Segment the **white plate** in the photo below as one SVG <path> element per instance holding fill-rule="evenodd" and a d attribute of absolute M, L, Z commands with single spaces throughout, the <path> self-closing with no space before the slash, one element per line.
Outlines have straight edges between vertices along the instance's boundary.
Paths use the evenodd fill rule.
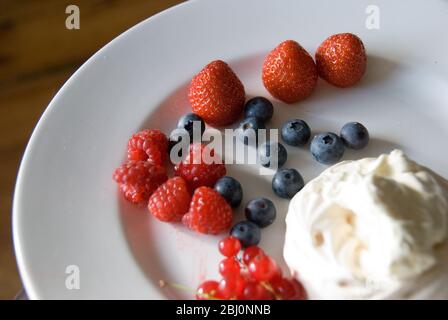
<path fill-rule="evenodd" d="M 448 130 L 448 42 L 443 38 L 448 27 L 448 1 L 374 1 L 380 12 L 380 29 L 366 29 L 366 9 L 373 1 L 304 1 L 216 0 L 211 1 L 190 1 L 153 17 L 126 32 L 97 53 L 63 86 L 42 117 L 29 142 L 19 173 L 14 201 L 13 224 L 16 253 L 24 285 L 31 298 L 191 298 L 191 293 L 157 287 L 159 278 L 194 288 L 203 278 L 216 278 L 219 258 L 217 247 L 218 237 L 193 234 L 180 225 L 160 223 L 148 214 L 123 202 L 111 177 L 114 168 L 123 161 L 126 142 L 131 134 L 145 127 L 158 127 L 168 132 L 173 128 L 179 116 L 189 110 L 186 98 L 186 85 L 193 75 L 211 60 L 222 59 L 228 62 L 243 82 L 248 96 L 268 95 L 260 80 L 261 63 L 267 52 L 285 39 L 296 39 L 313 55 L 318 45 L 329 35 L 340 32 L 353 32 L 363 39 L 369 55 L 367 74 L 359 85 L 350 89 L 337 89 L 319 80 L 316 92 L 304 102 L 291 106 L 277 102 L 271 127 L 277 127 L 288 118 L 299 117 L 308 121 L 314 131 L 337 131 L 346 121 L 362 121 L 371 131 L 372 142 L 364 152 L 347 152 L 345 159 L 376 155 L 400 147 L 416 160 L 448 177 L 446 142 Z M 246 201 L 255 196 L 266 196 L 274 200 L 279 213 L 275 224 L 262 231 L 262 246 L 280 262 L 284 232 L 284 218 L 288 202 L 274 196 L 270 187 L 270 177 L 257 175 L 257 167 L 228 166 L 229 174 L 238 177 L 242 183 Z M 297 167 L 308 182 L 324 169 L 305 150 L 289 148 L 290 156 L 285 167 Z M 66 267 L 72 265 L 79 266 L 80 290 L 66 288 Z M 242 209 L 238 209 L 236 220 L 242 219 Z"/>

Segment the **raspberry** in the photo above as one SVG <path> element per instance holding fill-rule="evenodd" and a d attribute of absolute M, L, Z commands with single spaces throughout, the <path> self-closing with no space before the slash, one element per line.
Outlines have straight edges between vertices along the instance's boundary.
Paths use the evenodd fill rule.
<path fill-rule="evenodd" d="M 183 177 L 187 182 L 192 190 L 194 190 L 201 186 L 213 187 L 217 180 L 226 175 L 226 169 L 224 164 L 220 163 L 204 163 L 205 155 L 209 154 L 212 157 L 214 157 L 214 150 L 210 150 L 205 146 L 199 143 L 195 143 L 190 145 L 189 155 L 175 167 L 175 171 L 176 175 Z M 195 162 L 200 162 L 202 163 L 193 163 Z"/>
<path fill-rule="evenodd" d="M 135 134 L 129 139 L 128 144 L 128 148 L 127 152 L 128 160 L 146 160 L 154 164 L 162 165 L 166 158 L 168 154 L 168 141 L 166 137 L 160 130 L 156 129 L 146 129 Z"/>
<path fill-rule="evenodd" d="M 183 215 L 188 211 L 191 198 L 187 185 L 184 179 L 180 177 L 175 177 L 170 179 L 156 189 L 149 199 L 148 209 L 156 218 L 162 221 L 167 222 L 181 221 Z"/>
<path fill-rule="evenodd" d="M 127 200 L 138 205 L 142 206 L 146 205 L 150 196 L 161 184 L 167 180 L 166 170 L 162 167 L 146 161 L 129 161 L 116 169 L 113 175 L 113 179 L 119 184 L 121 191 Z"/>
<path fill-rule="evenodd" d="M 187 227 L 196 232 L 208 234 L 216 234 L 228 230 L 232 223 L 233 216 L 231 208 L 224 198 L 217 192 L 215 190 L 208 187 L 198 187 L 194 193 L 192 199 L 188 213 L 183 216 L 182 221 Z"/>

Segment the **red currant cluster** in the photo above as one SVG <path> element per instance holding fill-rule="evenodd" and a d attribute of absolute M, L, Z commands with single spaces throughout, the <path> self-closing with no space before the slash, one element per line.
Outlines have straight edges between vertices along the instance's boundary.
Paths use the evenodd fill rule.
<path fill-rule="evenodd" d="M 219 272 L 223 278 L 219 281 L 209 280 L 202 283 L 197 289 L 196 296 L 197 300 L 216 299 L 220 299 L 229 300 L 233 299 L 242 300 L 302 300 L 306 299 L 306 293 L 301 283 L 294 279 L 288 279 L 282 276 L 282 272 L 275 261 L 265 253 L 262 249 L 257 246 L 252 246 L 245 248 L 240 256 L 241 246 L 240 241 L 234 237 L 230 236 L 223 239 L 219 242 L 219 252 L 226 257 L 219 263 Z"/>

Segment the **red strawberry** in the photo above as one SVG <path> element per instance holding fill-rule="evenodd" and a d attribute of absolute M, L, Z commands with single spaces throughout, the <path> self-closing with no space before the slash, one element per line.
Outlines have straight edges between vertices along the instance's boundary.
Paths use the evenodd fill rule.
<path fill-rule="evenodd" d="M 269 53 L 264 62 L 262 72 L 262 78 L 264 85 L 272 96 L 287 103 L 295 103 L 308 97 L 313 91 L 317 82 L 317 73 L 316 66 L 312 58 L 305 49 L 296 42 L 292 40 L 288 40 L 281 43 Z"/>
<path fill-rule="evenodd" d="M 188 211 L 191 198 L 187 185 L 184 179 L 180 177 L 175 177 L 170 179 L 156 189 L 149 199 L 148 209 L 156 218 L 162 221 L 169 222 L 181 221 L 183 215 Z"/>
<path fill-rule="evenodd" d="M 128 201 L 142 206 L 146 205 L 151 194 L 163 183 L 167 180 L 167 174 L 165 168 L 151 163 L 147 161 L 129 161 L 116 169 L 113 175 L 113 179 L 118 183 L 123 194 Z"/>
<path fill-rule="evenodd" d="M 190 145 L 190 151 L 186 158 L 175 167 L 175 174 L 182 177 L 187 181 L 192 191 L 193 190 L 201 186 L 213 187 L 217 180 L 226 175 L 226 169 L 224 163 L 206 163 L 206 155 L 214 156 L 214 150 L 209 150 L 207 147 L 200 143 L 195 143 Z M 201 163 L 194 163 L 199 162 Z"/>
<path fill-rule="evenodd" d="M 242 112 L 245 101 L 245 95 L 244 86 L 229 66 L 224 62 L 220 60 L 216 60 L 205 66 L 191 81 L 189 89 L 189 99 L 193 112 L 202 118 L 208 124 L 216 126 L 223 126 L 234 122 Z"/>
<path fill-rule="evenodd" d="M 167 156 L 168 152 L 168 140 L 164 134 L 160 130 L 156 129 L 148 129 L 139 132 L 135 134 L 129 139 L 128 144 L 128 151 L 127 149 L 128 160 L 147 160 L 153 164 L 162 165 Z"/>
<path fill-rule="evenodd" d="M 321 77 L 333 85 L 340 87 L 348 87 L 352 86 L 360 80 L 364 74 L 366 69 L 366 55 L 364 46 L 361 40 L 356 35 L 349 33 L 343 33 L 330 36 L 318 47 L 316 54 L 316 60 L 318 72 Z"/>
<path fill-rule="evenodd" d="M 194 192 L 188 213 L 182 217 L 182 223 L 192 230 L 200 233 L 211 234 L 216 234 L 228 230 L 232 223 L 233 216 L 231 207 L 219 193 L 213 189 L 208 187 L 200 187 Z"/>

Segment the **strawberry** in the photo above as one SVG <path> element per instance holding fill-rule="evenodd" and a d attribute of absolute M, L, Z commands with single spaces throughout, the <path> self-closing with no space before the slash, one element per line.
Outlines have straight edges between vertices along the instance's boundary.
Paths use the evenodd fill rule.
<path fill-rule="evenodd" d="M 164 134 L 160 130 L 156 129 L 148 129 L 139 132 L 135 134 L 129 139 L 127 152 L 128 160 L 146 160 L 154 164 L 158 165 L 162 165 L 168 154 L 168 140 Z"/>
<path fill-rule="evenodd" d="M 121 166 L 114 171 L 113 178 L 119 185 L 122 193 L 127 200 L 140 206 L 146 205 L 151 194 L 163 183 L 167 180 L 167 174 L 165 169 L 160 166 L 152 164 L 147 161 L 135 161 L 131 160 Z"/>
<path fill-rule="evenodd" d="M 271 95 L 278 99 L 287 103 L 295 103 L 308 97 L 313 91 L 317 82 L 317 73 L 316 66 L 312 58 L 305 49 L 296 42 L 292 40 L 288 40 L 279 44 L 276 48 L 271 51 L 265 59 L 262 70 L 262 78 L 265 88 L 269 91 Z"/>
<path fill-rule="evenodd" d="M 213 187 L 217 180 L 226 175 L 226 169 L 224 163 L 206 163 L 206 155 L 214 156 L 214 150 L 210 150 L 204 145 L 200 143 L 192 143 L 190 147 L 189 153 L 186 158 L 175 167 L 175 171 L 176 175 L 180 176 L 186 180 L 192 190 L 193 190 L 201 186 Z M 201 163 L 194 163 L 199 162 Z"/>
<path fill-rule="evenodd" d="M 200 187 L 194 192 L 188 213 L 183 216 L 182 223 L 192 230 L 200 233 L 209 234 L 217 234 L 226 230 L 229 229 L 232 223 L 233 216 L 231 207 L 219 193 L 213 189 L 208 187 Z"/>
<path fill-rule="evenodd" d="M 328 82 L 338 87 L 348 87 L 352 86 L 360 80 L 364 74 L 366 69 L 366 54 L 364 46 L 361 40 L 356 35 L 349 33 L 342 33 L 333 35 L 326 39 L 318 48 L 315 55 L 319 76 L 326 80 Z"/>
<path fill-rule="evenodd" d="M 181 221 L 183 215 L 188 211 L 190 203 L 191 196 L 188 190 L 187 184 L 183 178 L 179 177 L 175 177 L 170 179 L 156 189 L 149 199 L 148 209 L 156 218 L 162 221 L 169 222 Z"/>
<path fill-rule="evenodd" d="M 205 66 L 191 81 L 189 89 L 189 99 L 193 112 L 202 118 L 207 123 L 214 126 L 223 126 L 234 122 L 239 116 L 243 110 L 245 99 L 245 95 L 244 86 L 229 66 L 224 62 L 220 60 L 216 60 Z"/>

